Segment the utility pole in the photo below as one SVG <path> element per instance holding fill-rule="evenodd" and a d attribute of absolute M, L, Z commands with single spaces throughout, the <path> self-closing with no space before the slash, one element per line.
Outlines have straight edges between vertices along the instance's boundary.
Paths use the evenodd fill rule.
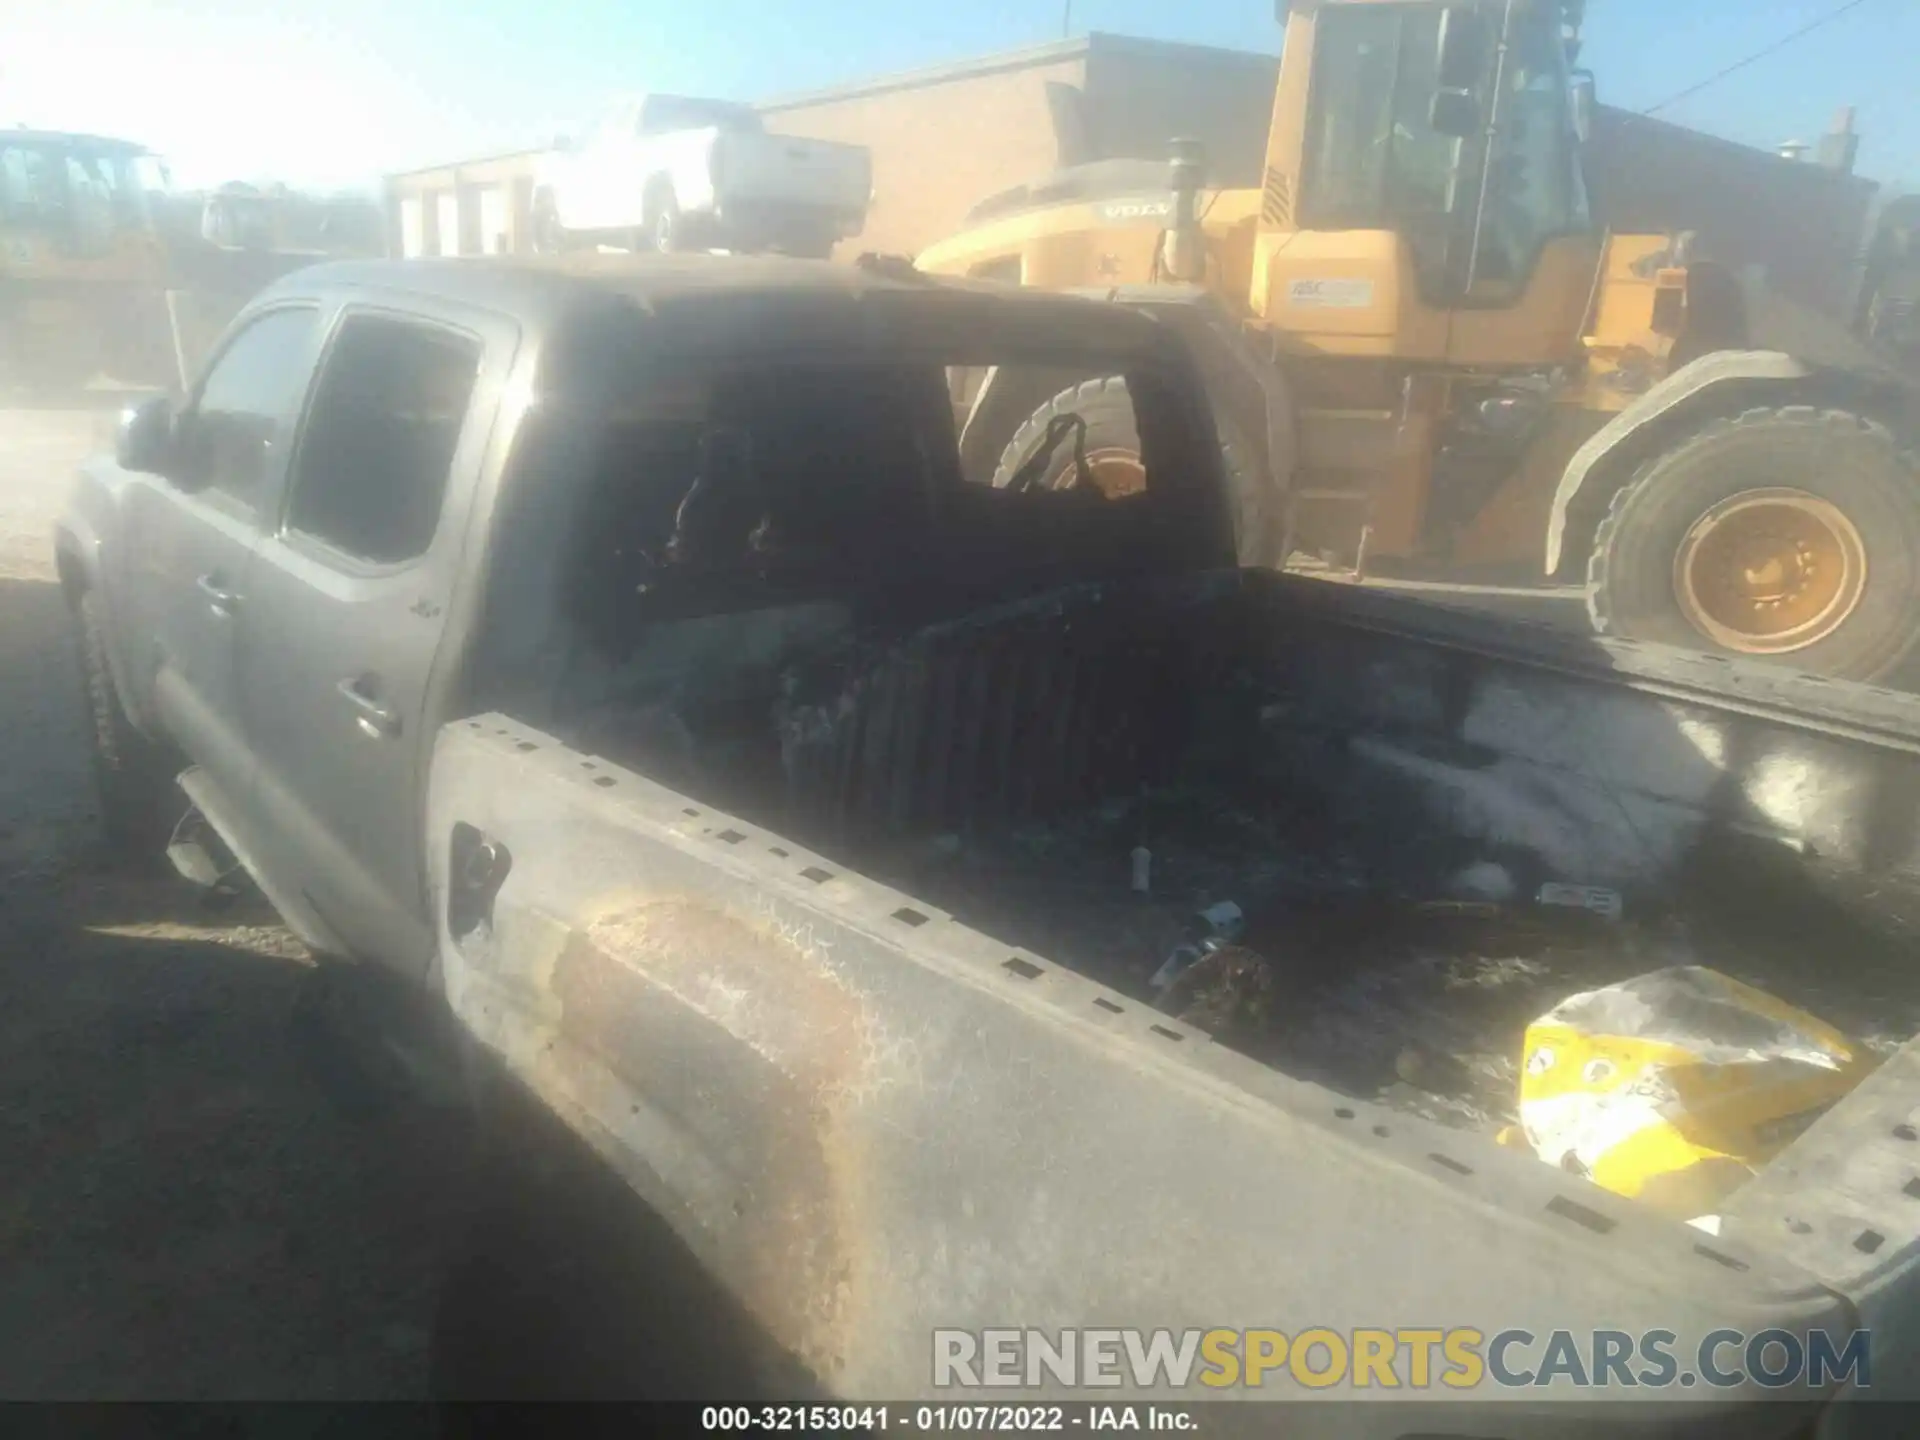
<path fill-rule="evenodd" d="M 1070 30 L 1072 6 L 1073 0 L 1063 0 L 1062 25 L 1062 39 L 1070 38 Z"/>

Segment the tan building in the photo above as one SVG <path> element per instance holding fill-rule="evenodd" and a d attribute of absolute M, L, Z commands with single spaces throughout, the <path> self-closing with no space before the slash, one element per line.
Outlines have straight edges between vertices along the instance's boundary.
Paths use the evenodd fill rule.
<path fill-rule="evenodd" d="M 770 127 L 785 133 L 864 144 L 872 152 L 876 194 L 864 233 L 843 248 L 912 254 L 959 227 L 970 207 L 989 195 L 1038 178 L 1059 166 L 1103 159 L 1160 157 L 1177 135 L 1202 141 L 1216 182 L 1258 185 L 1277 70 L 1272 56 L 1095 33 L 1087 37 L 773 101 L 760 105 Z"/>
<path fill-rule="evenodd" d="M 874 157 L 875 197 L 864 233 L 841 246 L 842 252 L 914 253 L 958 225 L 970 206 L 987 195 L 1036 178 L 1063 163 L 1164 154 L 1169 138 L 1188 135 L 1206 144 L 1217 177 L 1233 184 L 1257 184 L 1276 69 L 1272 56 L 1095 34 L 1081 38 L 764 102 L 759 107 L 774 132 L 866 145 Z M 400 255 L 518 254 L 530 246 L 531 177 L 538 152 L 520 152 L 388 176 L 390 249 Z"/>
<path fill-rule="evenodd" d="M 1162 157 L 1175 136 L 1202 142 L 1215 184 L 1259 185 L 1278 63 L 1275 56 L 1094 33 L 1080 38 L 769 101 L 758 106 L 776 132 L 866 145 L 872 153 L 875 195 L 865 231 L 839 248 L 842 257 L 868 250 L 911 255 L 958 228 L 974 203 L 1065 165 L 1097 160 Z M 1836 312 L 1845 309 L 1874 188 L 1844 167 L 1794 161 L 1630 113 L 1602 109 L 1587 164 L 1598 214 L 1620 231 L 1699 230 L 1717 255 L 1733 264 L 1763 267 L 1773 285 L 1801 300 Z M 531 177 L 536 156 L 530 151 L 389 177 L 389 244 L 399 254 L 517 253 L 530 247 Z"/>
<path fill-rule="evenodd" d="M 531 204 L 534 166 L 541 151 L 523 151 L 390 175 L 386 179 L 389 254 L 406 257 L 527 253 L 531 248 Z"/>

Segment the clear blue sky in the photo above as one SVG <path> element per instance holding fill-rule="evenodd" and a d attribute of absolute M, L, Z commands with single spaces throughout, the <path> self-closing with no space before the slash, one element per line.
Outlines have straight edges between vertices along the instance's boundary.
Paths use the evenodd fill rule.
<path fill-rule="evenodd" d="M 622 90 L 654 88 L 753 100 L 1054 39 L 1062 35 L 1062 0 L 386 0 L 0 0 L 0 122 L 98 130 L 139 139 L 170 156 L 184 182 L 277 177 L 298 184 L 356 184 L 391 170 L 543 142 Z M 1843 103 L 1859 107 L 1863 174 L 1885 181 L 1920 181 L 1920 0 L 1865 0 L 1854 12 L 1665 114 L 1668 118 L 1753 144 L 1814 138 Z M 1840 0 L 1589 0 L 1587 63 L 1597 72 L 1603 101 L 1638 109 L 1660 101 L 1835 7 Z M 1071 27 L 1278 52 L 1271 0 L 1073 0 Z"/>

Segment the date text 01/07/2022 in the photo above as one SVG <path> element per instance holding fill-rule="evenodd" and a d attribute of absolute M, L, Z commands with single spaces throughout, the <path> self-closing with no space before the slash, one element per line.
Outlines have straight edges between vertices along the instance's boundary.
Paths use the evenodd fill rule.
<path fill-rule="evenodd" d="M 1026 1405 L 949 1403 L 900 1403 L 859 1405 L 707 1406 L 701 1412 L 701 1429 L 706 1432 L 767 1433 L 878 1433 L 892 1430 L 937 1433 L 1008 1433 L 1090 1431 L 1142 1431 L 1183 1432 L 1197 1428 L 1193 1415 L 1182 1407 L 1134 1404 Z"/>

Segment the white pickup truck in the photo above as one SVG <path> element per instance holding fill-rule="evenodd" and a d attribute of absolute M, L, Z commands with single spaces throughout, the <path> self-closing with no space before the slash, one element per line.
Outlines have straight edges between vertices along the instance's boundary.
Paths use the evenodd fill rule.
<path fill-rule="evenodd" d="M 652 94 L 615 106 L 589 137 L 578 143 L 557 143 L 538 169 L 534 198 L 534 231 L 537 248 L 551 253 L 594 241 L 665 252 L 691 249 L 776 250 L 811 258 L 826 258 L 839 240 L 860 233 L 872 192 L 870 155 L 862 146 L 769 134 L 753 108 L 714 100 Z"/>

